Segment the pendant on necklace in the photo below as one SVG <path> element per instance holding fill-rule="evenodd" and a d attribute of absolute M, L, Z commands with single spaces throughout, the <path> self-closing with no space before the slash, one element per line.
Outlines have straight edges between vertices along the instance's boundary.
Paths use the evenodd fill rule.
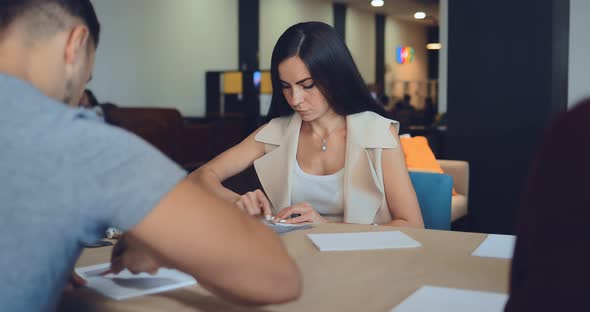
<path fill-rule="evenodd" d="M 326 139 L 323 139 L 322 145 L 321 148 L 322 152 L 325 152 L 327 149 Z"/>

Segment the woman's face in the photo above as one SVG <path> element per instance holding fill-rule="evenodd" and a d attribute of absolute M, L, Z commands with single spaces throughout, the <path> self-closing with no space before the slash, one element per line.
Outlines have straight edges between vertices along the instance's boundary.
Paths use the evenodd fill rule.
<path fill-rule="evenodd" d="M 294 56 L 287 59 L 278 65 L 278 69 L 281 87 L 284 96 L 291 108 L 299 114 L 304 121 L 311 121 L 323 116 L 326 112 L 330 111 L 330 106 L 326 99 L 317 87 L 307 67 L 298 56 Z"/>

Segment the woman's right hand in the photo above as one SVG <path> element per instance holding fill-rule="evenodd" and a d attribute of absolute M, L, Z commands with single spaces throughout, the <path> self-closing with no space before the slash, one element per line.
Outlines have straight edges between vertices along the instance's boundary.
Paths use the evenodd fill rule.
<path fill-rule="evenodd" d="M 272 217 L 272 211 L 270 202 L 267 198 L 265 194 L 259 189 L 249 192 L 240 196 L 240 198 L 235 201 L 235 205 L 239 207 L 243 211 L 247 213 L 252 216 L 264 215 L 264 217 L 269 221 Z"/>

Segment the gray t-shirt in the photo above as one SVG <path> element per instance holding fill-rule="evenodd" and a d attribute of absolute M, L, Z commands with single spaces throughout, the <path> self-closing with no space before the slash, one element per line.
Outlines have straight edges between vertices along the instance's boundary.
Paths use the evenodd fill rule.
<path fill-rule="evenodd" d="M 95 242 L 105 235 L 105 230 L 111 225 L 126 231 L 141 221 L 168 191 L 169 191 L 187 174 L 161 153 L 134 135 L 89 118 L 78 111 L 50 99 L 26 82 L 0 74 L 0 311 L 46 311 L 54 309 L 84 244 Z"/>

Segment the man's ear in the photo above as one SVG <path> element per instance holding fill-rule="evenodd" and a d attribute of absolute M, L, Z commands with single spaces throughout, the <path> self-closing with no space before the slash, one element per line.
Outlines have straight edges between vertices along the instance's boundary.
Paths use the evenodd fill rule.
<path fill-rule="evenodd" d="M 89 37 L 89 32 L 87 27 L 82 25 L 77 25 L 70 30 L 70 33 L 67 39 L 66 44 L 64 55 L 66 65 L 67 64 L 75 64 L 79 57 L 84 57 L 86 54 L 86 50 Z"/>

